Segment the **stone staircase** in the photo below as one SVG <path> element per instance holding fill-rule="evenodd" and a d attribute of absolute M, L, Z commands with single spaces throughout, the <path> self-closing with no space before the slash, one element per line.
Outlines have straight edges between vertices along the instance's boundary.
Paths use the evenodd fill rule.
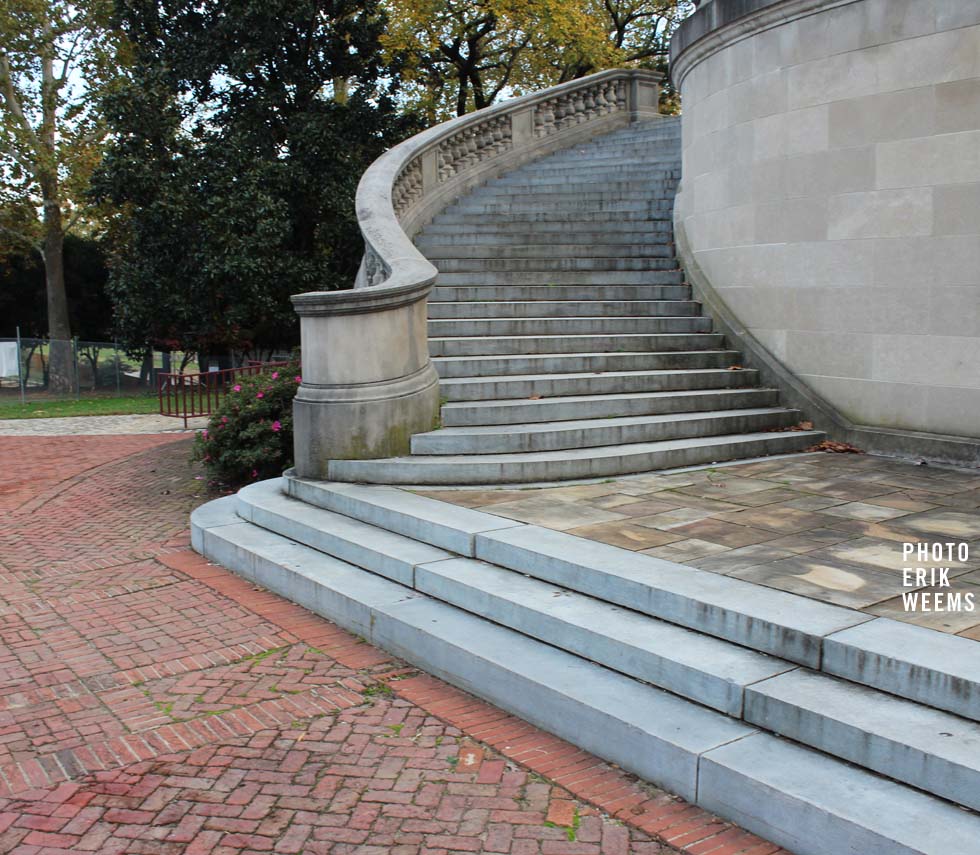
<path fill-rule="evenodd" d="M 670 118 L 622 127 L 627 117 L 600 109 L 618 72 L 604 72 L 582 84 L 591 99 L 519 101 L 509 125 L 513 146 L 552 145 L 547 134 L 588 134 L 587 122 L 618 122 L 621 129 L 567 147 L 479 187 L 430 220 L 429 197 L 442 204 L 442 154 L 452 153 L 460 181 L 510 154 L 497 124 L 481 136 L 433 129 L 448 148 L 424 139 L 368 183 L 362 221 L 375 274 L 386 251 L 393 285 L 375 285 L 384 318 L 394 318 L 403 289 L 424 295 L 432 274 L 429 264 L 398 264 L 414 251 L 404 233 L 377 226 L 380 199 L 392 198 L 405 223 L 427 222 L 416 243 L 441 271 L 429 303 L 429 346 L 445 398 L 441 429 L 413 436 L 411 457 L 329 461 L 329 481 L 286 475 L 202 506 L 192 516 L 192 543 L 200 553 L 463 689 L 801 855 L 976 855 L 980 850 L 980 647 L 974 642 L 428 498 L 391 485 L 516 483 L 599 477 L 801 450 L 822 436 L 814 431 L 782 431 L 800 420 L 727 348 L 684 284 L 670 245 L 670 207 L 679 171 L 678 124 Z M 401 355 L 423 352 L 421 296 L 388 329 L 418 328 Z M 302 317 L 312 346 L 321 339 L 317 307 Z M 350 317 L 340 305 L 332 335 L 343 335 Z M 478 140 L 490 154 L 482 162 L 465 144 Z"/>
<path fill-rule="evenodd" d="M 441 272 L 429 300 L 429 349 L 440 378 L 441 429 L 413 436 L 409 458 L 331 461 L 330 477 L 345 481 L 410 485 L 518 483 L 601 477 L 796 451 L 820 441 L 820 433 L 780 431 L 801 421 L 800 412 L 778 406 L 778 390 L 760 387 L 756 371 L 739 368 L 740 354 L 727 349 L 685 284 L 673 251 L 671 227 L 672 200 L 680 174 L 680 120 L 666 118 L 630 126 L 541 159 L 479 187 L 436 216 L 416 238 L 416 245 Z"/>
<path fill-rule="evenodd" d="M 976 855 L 980 845 L 980 648 L 975 641 L 889 620 L 428 498 L 398 488 L 303 480 L 288 474 L 203 506 L 192 517 L 193 546 L 209 558 L 329 619 L 400 657 L 800 855 Z"/>

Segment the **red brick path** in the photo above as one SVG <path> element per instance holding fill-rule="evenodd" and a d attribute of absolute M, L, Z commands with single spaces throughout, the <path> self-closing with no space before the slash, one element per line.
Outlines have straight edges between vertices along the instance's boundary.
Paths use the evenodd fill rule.
<path fill-rule="evenodd" d="M 396 660 L 300 608 L 202 560 L 187 548 L 187 515 L 204 497 L 188 463 L 188 439 L 177 436 L 0 438 L 0 825 L 0 852 L 33 855 L 61 853 L 325 853 L 369 855 L 446 855 L 452 852 L 510 853 L 514 855 L 651 855 L 679 850 L 698 855 L 771 855 L 781 850 Z"/>

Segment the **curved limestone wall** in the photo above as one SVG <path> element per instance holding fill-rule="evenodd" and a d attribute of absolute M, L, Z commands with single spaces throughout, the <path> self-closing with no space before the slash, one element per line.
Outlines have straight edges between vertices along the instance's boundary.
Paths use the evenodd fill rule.
<path fill-rule="evenodd" d="M 672 73 L 683 99 L 683 180 L 674 211 L 679 239 L 718 297 L 742 326 L 812 390 L 852 423 L 886 429 L 980 438 L 980 3 L 973 0 L 709 0 L 682 26 L 672 45 Z"/>

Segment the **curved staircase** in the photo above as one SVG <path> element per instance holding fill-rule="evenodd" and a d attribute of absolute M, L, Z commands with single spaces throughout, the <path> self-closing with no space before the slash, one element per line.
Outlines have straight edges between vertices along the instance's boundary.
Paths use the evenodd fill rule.
<path fill-rule="evenodd" d="M 412 437 L 411 456 L 396 459 L 330 461 L 330 478 L 347 481 L 414 485 L 540 482 L 601 477 L 798 451 L 820 440 L 818 432 L 785 430 L 802 420 L 799 411 L 780 407 L 778 390 L 761 387 L 756 371 L 740 368 L 740 354 L 729 349 L 693 299 L 673 252 L 671 225 L 673 197 L 680 174 L 680 119 L 663 118 L 633 125 L 535 161 L 475 189 L 436 216 L 416 237 L 416 245 L 440 272 L 428 304 L 429 349 L 440 378 L 441 428 Z"/>
<path fill-rule="evenodd" d="M 670 244 L 670 207 L 679 171 L 678 122 L 650 117 L 657 102 L 653 76 L 614 69 L 424 131 L 382 157 L 362 180 L 358 212 L 367 247 L 358 290 L 298 297 L 303 318 L 307 435 L 334 450 L 374 414 L 377 425 L 409 409 L 430 425 L 435 379 L 425 351 L 425 300 L 436 271 L 409 241 L 409 234 L 441 272 L 428 304 L 429 348 L 443 388 L 442 428 L 413 436 L 410 457 L 340 461 L 314 447 L 303 473 L 256 484 L 203 506 L 192 515 L 192 545 L 203 554 L 422 668 L 800 855 L 975 855 L 980 849 L 980 646 L 975 642 L 428 498 L 392 485 L 517 483 L 606 476 L 800 450 L 818 440 L 819 432 L 784 430 L 800 421 L 726 346 L 685 286 Z M 372 329 L 389 349 L 330 361 L 323 342 L 361 342 Z M 721 854 L 733 847 L 696 844 L 686 851 Z"/>

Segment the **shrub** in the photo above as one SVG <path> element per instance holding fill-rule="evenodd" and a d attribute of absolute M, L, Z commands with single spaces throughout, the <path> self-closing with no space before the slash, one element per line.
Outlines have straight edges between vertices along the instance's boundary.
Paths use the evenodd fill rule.
<path fill-rule="evenodd" d="M 244 378 L 236 382 L 213 413 L 207 429 L 197 434 L 193 458 L 204 463 L 212 487 L 234 488 L 259 479 L 277 477 L 293 463 L 292 401 L 300 381 L 299 363 L 292 364 Z"/>

